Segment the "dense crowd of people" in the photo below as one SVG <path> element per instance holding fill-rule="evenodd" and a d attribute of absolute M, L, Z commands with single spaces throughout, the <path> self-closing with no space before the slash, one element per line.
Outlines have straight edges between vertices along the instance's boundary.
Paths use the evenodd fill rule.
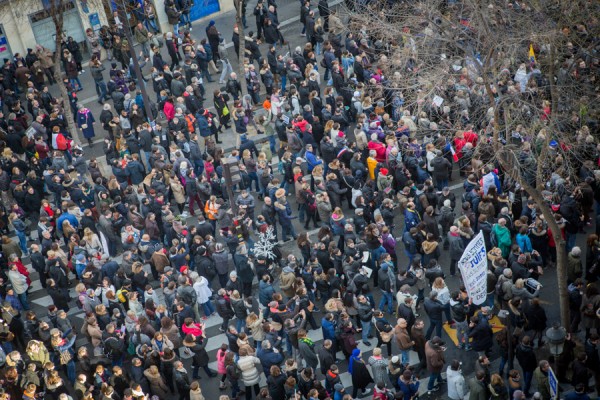
<path fill-rule="evenodd" d="M 199 44 L 191 36 L 190 1 L 164 2 L 173 30 L 160 36 L 152 3 L 138 3 L 133 37 L 141 46 L 140 62 L 148 62 L 156 101 L 151 101 L 152 116 L 147 115 L 118 12 L 112 25 L 87 35 L 92 54 L 89 66 L 103 110 L 96 120 L 89 109 L 76 103 L 83 57 L 77 43 L 67 37 L 62 52 L 68 99 L 53 98 L 46 86 L 54 84 L 52 53 L 41 46 L 4 63 L 0 76 L 1 196 L 2 264 L 0 353 L 3 399 L 142 399 L 178 395 L 180 400 L 204 399 L 202 387 L 217 377 L 224 399 L 349 400 L 373 394 L 373 399 L 416 399 L 422 376 L 429 376 L 426 390 L 430 395 L 444 386 L 452 400 L 473 399 L 550 399 L 549 361 L 537 357 L 548 323 L 539 280 L 556 269 L 556 243 L 537 202 L 494 160 L 493 115 L 483 81 L 466 68 L 448 71 L 448 83 L 439 94 L 445 105 L 410 106 L 387 79 L 395 73 L 386 60 L 393 48 L 346 22 L 323 0 L 302 2 L 300 13 L 306 43 L 285 57 L 277 43 L 283 43 L 275 2 L 259 0 L 254 8 L 256 35 L 248 30 L 241 50 L 237 26 L 232 37 L 235 51 L 246 55 L 245 83 L 233 72 L 224 41 L 212 20 Z M 553 360 L 560 381 L 574 384 L 568 399 L 586 400 L 590 391 L 599 392 L 600 293 L 596 284 L 600 270 L 600 231 L 587 236 L 585 249 L 576 242 L 594 221 L 594 202 L 600 202 L 600 172 L 596 122 L 579 111 L 564 128 L 577 140 L 564 142 L 545 124 L 551 117 L 545 85 L 555 78 L 528 61 L 508 60 L 495 80 L 503 106 L 524 97 L 543 112 L 529 116 L 540 123 L 535 132 L 519 127 L 503 136 L 522 162 L 524 181 L 535 187 L 537 159 L 548 142 L 551 161 L 541 167 L 553 176 L 542 192 L 566 241 L 571 324 L 562 355 Z M 487 300 L 482 306 L 473 305 L 456 267 L 468 243 L 482 231 L 488 251 Z M 558 73 L 558 80 L 595 80 L 599 60 L 571 49 L 563 62 L 577 74 Z M 91 143 L 101 125 L 108 170 L 78 146 L 65 122 L 71 111 L 78 130 Z M 216 352 L 217 370 L 210 369 L 206 321 L 218 314 L 226 340 Z M 477 357 L 473 378 L 462 376 L 460 358 L 447 360 L 444 354 L 452 337 L 445 332 L 455 332 L 457 353 Z M 27 292 L 38 282 L 53 300 L 45 315 L 34 312 Z M 223 165 L 228 156 L 238 159 L 240 181 L 229 199 Z M 226 152 L 218 135 L 237 135 L 237 147 Z M 75 327 L 68 311 L 75 306 L 84 312 L 84 325 Z M 498 310 L 509 311 L 501 329 L 490 322 Z M 204 86 L 217 74 L 223 87 L 207 94 Z M 346 364 L 353 386 L 345 387 L 339 375 Z M 500 352 L 499 368 L 491 370 L 491 350 Z M 312 330 L 322 329 L 322 344 L 311 340 Z M 282 244 L 294 239 L 294 252 L 282 251 Z M 257 144 L 251 136 L 263 132 L 268 140 Z M 87 338 L 87 346 L 75 346 L 77 336 Z M 104 54 L 111 63 L 106 83 Z M 261 42 L 269 44 L 265 56 L 258 47 Z M 417 353 L 419 362 L 411 364 L 410 351 Z M 39 278 L 31 281 L 29 263 Z M 449 187 L 459 178 L 463 189 Z"/>

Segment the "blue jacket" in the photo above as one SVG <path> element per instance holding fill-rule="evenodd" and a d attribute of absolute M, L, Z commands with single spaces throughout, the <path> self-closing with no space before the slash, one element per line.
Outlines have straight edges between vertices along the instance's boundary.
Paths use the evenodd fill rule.
<path fill-rule="evenodd" d="M 566 400 L 590 400 L 590 396 L 585 393 L 578 393 L 574 391 L 567 393 L 564 398 Z"/>
<path fill-rule="evenodd" d="M 275 207 L 276 210 L 279 218 L 279 221 L 282 226 L 285 225 L 291 225 L 291 220 L 296 218 L 292 215 L 292 213 L 291 208 L 289 202 L 286 201 L 285 205 L 280 204 L 282 203 L 276 202 L 280 205 Z M 285 206 L 283 208 L 281 207 L 280 206 Z"/>
<path fill-rule="evenodd" d="M 283 361 L 283 355 L 280 353 L 276 353 L 271 349 L 261 350 L 261 351 L 257 354 L 263 368 L 264 372 L 267 377 L 270 375 L 270 370 L 271 366 L 276 365 L 280 365 Z"/>
<path fill-rule="evenodd" d="M 143 182 L 145 177 L 145 170 L 143 165 L 139 161 L 133 160 L 127 164 L 126 169 L 129 174 L 132 184 L 137 185 Z"/>
<path fill-rule="evenodd" d="M 418 213 L 414 210 L 405 209 L 404 211 L 405 223 L 405 229 L 404 227 L 405 232 L 408 232 L 412 227 L 416 227 L 421 221 L 421 219 Z"/>
<path fill-rule="evenodd" d="M 56 223 L 57 229 L 62 235 L 62 225 L 64 220 L 68 220 L 73 227 L 73 228 L 77 229 L 79 225 L 79 223 L 76 217 L 68 212 L 64 212 L 58 219 Z"/>
<path fill-rule="evenodd" d="M 116 275 L 117 271 L 120 267 L 118 263 L 115 261 L 111 260 L 103 265 L 101 269 L 101 274 L 102 278 L 106 277 L 110 277 L 111 279 Z"/>
<path fill-rule="evenodd" d="M 519 246 L 521 250 L 522 253 L 530 253 L 533 251 L 531 241 L 528 235 L 519 233 L 516 237 L 516 242 Z"/>
<path fill-rule="evenodd" d="M 311 152 L 307 151 L 306 153 L 305 151 L 305 156 L 307 163 L 308 171 L 309 173 L 318 165 L 324 164 L 322 160 L 318 160 L 315 155 Z"/>
<path fill-rule="evenodd" d="M 404 393 L 404 400 L 409 400 L 415 395 L 418 393 L 420 382 L 416 379 L 414 383 L 408 383 L 408 384 L 404 382 L 399 378 L 398 379 L 398 386 L 400 390 Z"/>
<path fill-rule="evenodd" d="M 198 128 L 201 136 L 206 137 L 211 136 L 212 133 L 209 125 L 207 120 L 205 116 L 200 114 L 197 114 L 196 116 Z"/>
<path fill-rule="evenodd" d="M 325 340 L 326 339 L 335 340 L 335 321 L 329 321 L 325 318 L 322 318 L 322 326 L 321 326 L 323 334 L 323 339 Z"/>
<path fill-rule="evenodd" d="M 345 392 L 340 392 L 336 390 L 334 394 L 334 400 L 342 400 L 345 394 Z"/>
<path fill-rule="evenodd" d="M 272 301 L 272 296 L 275 292 L 275 290 L 272 285 L 272 284 L 265 282 L 259 276 L 259 279 L 261 279 L 259 283 L 259 300 L 262 306 L 268 307 L 268 303 Z"/>
<path fill-rule="evenodd" d="M 332 218 L 334 217 L 330 217 L 330 226 L 333 234 L 336 235 L 341 235 L 344 233 L 346 222 L 345 218 L 340 219 L 342 220 L 336 221 Z"/>

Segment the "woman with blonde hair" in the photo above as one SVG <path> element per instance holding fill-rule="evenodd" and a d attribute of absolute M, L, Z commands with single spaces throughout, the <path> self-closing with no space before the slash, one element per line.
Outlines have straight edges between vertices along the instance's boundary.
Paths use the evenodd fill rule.
<path fill-rule="evenodd" d="M 499 374 L 492 374 L 488 386 L 489 391 L 490 395 L 490 400 L 509 400 L 508 394 L 508 390 L 504 381 Z"/>
<path fill-rule="evenodd" d="M 378 347 L 375 347 L 371 356 L 369 357 L 368 362 L 371 367 L 373 378 L 375 385 L 382 384 L 386 387 L 390 388 L 392 385 L 390 381 L 389 376 L 387 372 L 388 360 L 382 356 L 382 349 Z"/>
<path fill-rule="evenodd" d="M 50 342 L 54 351 L 59 355 L 58 361 L 66 370 L 68 378 L 71 382 L 74 382 L 76 378 L 75 373 L 75 364 L 73 358 L 74 351 L 72 349 L 75 343 L 76 335 L 72 335 L 70 339 L 63 338 L 61 332 L 57 329 L 53 329 L 49 331 L 51 336 Z M 59 373 L 57 371 L 53 370 L 54 372 Z"/>
<path fill-rule="evenodd" d="M 316 185 L 317 181 L 323 182 L 325 181 L 324 176 L 324 170 L 321 164 L 315 166 L 312 171 L 311 174 L 311 184 L 310 188 L 312 192 L 318 193 L 323 191 L 319 191 Z"/>
<path fill-rule="evenodd" d="M 259 349 L 262 342 L 265 338 L 265 333 L 263 329 L 263 315 L 261 311 L 258 316 L 254 313 L 250 313 L 246 319 L 246 325 L 249 330 L 254 341 L 255 348 Z"/>
<path fill-rule="evenodd" d="M 103 331 L 104 331 L 107 325 L 111 323 L 111 318 L 108 314 L 107 307 L 103 304 L 97 304 L 94 309 L 99 328 Z"/>
<path fill-rule="evenodd" d="M 89 227 L 85 227 L 84 232 L 83 238 L 85 241 L 85 248 L 88 253 L 92 256 L 94 256 L 103 250 L 102 244 L 97 234 L 92 231 Z"/>
<path fill-rule="evenodd" d="M 53 251 L 53 255 L 54 257 L 58 257 L 62 261 L 63 265 L 68 266 L 69 262 L 69 260 L 67 255 L 64 250 L 60 247 L 58 243 L 53 243 L 51 246 L 51 250 Z M 49 254 L 47 258 L 50 258 Z"/>
<path fill-rule="evenodd" d="M 189 399 L 192 400 L 205 400 L 205 398 L 202 393 L 202 391 L 200 385 L 198 381 L 194 381 L 190 384 Z M 224 397 L 228 397 L 226 398 L 229 399 L 229 397 L 225 396 L 220 396 L 220 399 Z"/>
<path fill-rule="evenodd" d="M 72 235 L 76 233 L 75 229 L 68 220 L 64 220 L 63 219 L 61 228 L 62 230 L 63 236 L 65 240 L 65 242 L 69 242 Z"/>
<path fill-rule="evenodd" d="M 452 324 L 454 322 L 451 317 L 450 306 L 450 298 L 451 298 L 449 289 L 446 284 L 442 277 L 437 277 L 434 281 L 432 285 L 431 292 L 435 291 L 437 294 L 437 300 L 444 306 L 444 310 L 448 324 Z"/>
<path fill-rule="evenodd" d="M 45 398 L 58 399 L 61 394 L 68 394 L 68 391 L 64 384 L 63 379 L 59 375 L 58 370 L 52 370 L 45 378 Z"/>

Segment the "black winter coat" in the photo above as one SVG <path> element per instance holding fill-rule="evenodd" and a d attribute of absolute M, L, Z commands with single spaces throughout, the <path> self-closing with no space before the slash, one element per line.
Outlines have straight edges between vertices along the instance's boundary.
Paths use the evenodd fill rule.
<path fill-rule="evenodd" d="M 533 372 L 538 366 L 537 359 L 532 347 L 523 345 L 524 344 L 519 344 L 516 348 L 516 357 L 523 371 Z"/>
<path fill-rule="evenodd" d="M 218 296 L 216 302 L 216 309 L 220 317 L 224 319 L 229 319 L 233 317 L 234 313 L 231 306 L 230 301 L 222 296 Z"/>
<path fill-rule="evenodd" d="M 357 362 L 359 361 L 353 361 L 352 384 L 354 388 L 365 389 L 370 383 L 374 382 L 368 369 L 363 361 Z"/>
<path fill-rule="evenodd" d="M 207 366 L 209 362 L 209 358 L 208 354 L 205 349 L 207 343 L 207 339 L 204 339 L 198 342 L 197 342 L 192 346 L 187 346 L 184 342 L 184 346 L 188 347 L 194 354 L 192 358 L 192 365 L 202 367 Z"/>
<path fill-rule="evenodd" d="M 475 325 L 477 326 L 470 329 L 468 334 L 469 338 L 473 338 L 472 345 L 473 350 L 478 351 L 483 351 L 489 349 L 493 346 L 493 333 L 492 329 L 487 322 L 481 321 Z"/>

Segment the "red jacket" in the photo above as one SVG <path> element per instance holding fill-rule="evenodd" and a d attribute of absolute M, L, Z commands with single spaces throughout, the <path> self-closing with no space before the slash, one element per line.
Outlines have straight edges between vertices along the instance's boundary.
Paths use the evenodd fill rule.
<path fill-rule="evenodd" d="M 379 142 L 368 141 L 368 149 L 371 150 L 375 150 L 376 152 L 376 157 L 375 157 L 378 162 L 385 162 L 386 160 L 386 149 L 385 145 Z"/>
<path fill-rule="evenodd" d="M 173 104 L 171 102 L 167 101 L 166 101 L 164 105 L 163 110 L 168 121 L 174 120 L 173 119 L 175 115 L 175 108 Z"/>

